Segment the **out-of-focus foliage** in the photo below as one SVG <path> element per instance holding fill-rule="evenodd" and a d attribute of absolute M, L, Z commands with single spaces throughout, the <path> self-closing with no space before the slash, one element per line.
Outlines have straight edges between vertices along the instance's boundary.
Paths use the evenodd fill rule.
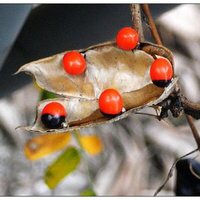
<path fill-rule="evenodd" d="M 54 134 L 46 135 L 35 137 L 27 141 L 26 146 L 25 144 L 24 150 L 26 157 L 30 160 L 37 160 L 49 154 L 51 154 L 57 151 L 62 149 L 69 143 L 71 136 L 70 132 L 67 132 L 63 134 Z"/>
<path fill-rule="evenodd" d="M 67 132 L 65 133 L 59 133 L 44 135 L 36 137 L 34 137 L 28 140 L 24 147 L 24 151 L 26 158 L 32 161 L 37 160 L 43 157 L 56 152 L 62 149 L 68 145 L 72 136 L 71 132 Z M 98 135 L 94 134 L 95 135 L 83 135 L 78 132 L 77 136 L 83 149 L 91 156 L 99 154 L 103 151 L 103 143 L 101 139 Z"/>
<path fill-rule="evenodd" d="M 48 167 L 44 176 L 45 183 L 47 184 L 50 189 L 51 189 L 55 188 L 60 181 L 66 176 L 75 170 L 79 164 L 81 158 L 79 152 L 76 148 L 72 147 L 68 147 L 64 153 L 55 160 L 53 164 Z"/>
<path fill-rule="evenodd" d="M 41 101 L 45 99 L 49 99 L 56 98 L 57 95 L 54 93 L 44 90 L 42 90 L 40 98 Z"/>
<path fill-rule="evenodd" d="M 40 101 L 47 99 L 50 99 L 55 98 L 58 96 L 56 94 L 45 90 L 40 87 L 35 80 L 33 82 L 34 86 L 40 93 Z"/>
<path fill-rule="evenodd" d="M 83 135 L 79 134 L 79 137 L 78 135 L 81 144 L 83 148 L 86 152 L 91 155 L 95 155 L 101 153 L 103 150 L 103 145 L 102 141 L 98 135 Z"/>
<path fill-rule="evenodd" d="M 96 196 L 96 195 L 92 189 L 88 189 L 84 190 L 81 194 L 81 196 Z"/>

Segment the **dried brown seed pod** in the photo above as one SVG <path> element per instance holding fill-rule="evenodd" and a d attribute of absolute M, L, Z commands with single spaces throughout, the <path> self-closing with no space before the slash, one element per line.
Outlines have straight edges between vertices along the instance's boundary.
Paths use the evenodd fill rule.
<path fill-rule="evenodd" d="M 111 123 L 127 116 L 131 112 L 137 111 L 143 107 L 156 105 L 166 98 L 173 91 L 177 78 L 173 79 L 172 83 L 166 89 L 159 88 L 153 84 L 150 78 L 150 67 L 154 59 L 151 55 L 142 50 L 136 49 L 132 51 L 127 51 L 119 49 L 114 42 L 108 42 L 77 51 L 85 55 L 86 63 L 86 69 L 84 73 L 78 76 L 71 76 L 64 71 L 62 64 L 62 58 L 66 52 L 61 53 L 59 54 L 26 64 L 20 68 L 16 74 L 23 71 L 34 76 L 38 85 L 42 88 L 60 95 L 64 98 L 50 99 L 39 102 L 36 119 L 33 125 L 28 127 L 23 127 L 29 131 L 44 133 L 49 132 L 64 132 L 106 123 Z M 102 91 L 108 88 L 114 88 L 120 93 L 123 99 L 125 110 L 121 115 L 112 119 L 109 119 L 102 115 L 98 106 L 98 99 Z M 52 101 L 56 101 L 60 103 L 65 107 L 68 114 L 66 119 L 66 123 L 62 129 L 48 129 L 44 127 L 41 121 L 41 113 L 44 106 Z"/>

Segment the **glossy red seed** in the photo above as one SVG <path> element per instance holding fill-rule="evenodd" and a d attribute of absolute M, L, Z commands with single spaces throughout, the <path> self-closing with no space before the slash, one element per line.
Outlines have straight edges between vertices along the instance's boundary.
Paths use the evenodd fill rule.
<path fill-rule="evenodd" d="M 72 51 L 73 52 L 69 52 L 64 55 L 63 60 L 63 66 L 66 72 L 71 75 L 79 75 L 83 73 L 85 71 L 86 67 L 86 62 L 83 56 L 78 52 Z"/>
<path fill-rule="evenodd" d="M 99 98 L 99 102 L 98 100 L 100 111 L 106 114 L 116 115 L 122 112 L 123 105 L 123 101 L 121 95 L 114 89 L 107 89 L 102 92 Z"/>
<path fill-rule="evenodd" d="M 153 83 L 158 86 L 162 87 L 166 87 L 169 83 L 171 80 L 173 76 L 173 68 L 169 61 L 163 58 L 157 58 L 153 63 L 150 70 L 150 76 Z"/>
<path fill-rule="evenodd" d="M 120 29 L 118 33 L 117 32 L 116 42 L 119 48 L 123 49 L 124 50 L 131 50 L 135 48 L 137 46 L 138 42 L 139 39 L 138 34 L 136 30 L 130 27 L 125 27 L 121 29 Z"/>
<path fill-rule="evenodd" d="M 43 108 L 42 112 L 42 116 L 44 114 L 50 114 L 56 116 L 54 115 L 61 116 L 66 116 L 66 114 L 67 116 L 66 111 L 63 105 L 57 102 L 52 102 L 48 104 Z"/>

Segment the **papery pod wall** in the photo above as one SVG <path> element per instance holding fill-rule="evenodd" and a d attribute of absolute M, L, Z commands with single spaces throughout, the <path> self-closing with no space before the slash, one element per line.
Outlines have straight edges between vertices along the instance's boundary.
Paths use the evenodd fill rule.
<path fill-rule="evenodd" d="M 76 50 L 83 55 L 86 61 L 86 69 L 83 74 L 76 76 L 72 76 L 66 73 L 63 68 L 62 59 L 66 52 L 61 53 L 26 64 L 19 69 L 17 73 L 24 71 L 25 72 L 32 75 L 36 80 L 37 84 L 42 88 L 60 95 L 60 98 L 46 100 L 39 103 L 37 111 L 37 115 L 34 123 L 32 126 L 24 127 L 26 130 L 31 131 L 44 133 L 45 132 L 64 132 L 100 124 L 116 121 L 125 117 L 132 111 L 137 111 L 143 107 L 156 105 L 166 98 L 172 91 L 175 86 L 176 80 L 175 78 L 167 88 L 159 88 L 153 84 L 150 78 L 150 68 L 154 60 L 153 56 L 145 51 L 146 46 L 151 45 L 150 43 L 139 45 L 136 49 L 128 51 L 120 49 L 114 41 L 109 42 L 92 46 L 86 49 Z M 109 119 L 102 115 L 99 109 L 98 103 L 98 99 L 103 90 L 108 88 L 114 88 L 121 94 L 124 104 L 125 112 L 113 119 Z M 67 112 L 66 122 L 66 126 L 60 129 L 48 129 L 41 123 L 41 113 L 44 106 L 53 101 L 61 103 L 65 108 Z M 160 56 L 153 53 L 154 56 Z"/>

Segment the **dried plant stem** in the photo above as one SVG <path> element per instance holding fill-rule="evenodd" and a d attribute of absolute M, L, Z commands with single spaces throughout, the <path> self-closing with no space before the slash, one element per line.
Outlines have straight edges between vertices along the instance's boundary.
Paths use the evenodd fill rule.
<path fill-rule="evenodd" d="M 156 44 L 161 45 L 162 45 L 162 42 L 159 35 L 155 24 L 150 11 L 149 8 L 148 4 L 142 4 L 142 8 L 144 12 L 148 18 L 148 19 L 152 34 L 155 40 Z M 185 113 L 193 116 L 194 118 L 199 119 L 200 117 L 200 104 L 195 103 L 188 101 L 184 96 L 182 100 L 182 101 Z M 198 143 L 198 147 L 200 147 L 199 144 L 200 146 L 199 139 L 199 135 L 198 138 L 196 133 L 195 135 L 196 140 L 197 138 Z M 190 123 L 189 121 L 190 125 L 191 123 L 190 127 L 195 127 L 192 121 L 192 120 L 189 119 Z M 167 59 L 172 60 L 171 63 L 173 63 L 173 57 L 169 52 L 170 57 Z"/>
<path fill-rule="evenodd" d="M 191 115 L 195 115 L 193 116 L 199 115 L 200 107 L 200 105 L 199 104 L 195 104 L 190 102 L 184 97 L 182 99 L 183 106 L 186 108 L 184 108 L 185 112 L 186 112 L 186 117 L 191 129 L 196 142 L 199 150 L 200 148 L 200 137 L 196 128 L 194 124 L 191 116 L 189 115 L 187 115 L 187 111 L 188 112 L 191 110 L 195 112 L 191 112 Z M 162 42 L 159 35 L 157 31 L 157 29 L 151 14 L 149 8 L 148 4 L 143 4 L 142 7 L 144 12 L 147 16 L 149 21 L 149 24 L 151 28 L 152 34 L 155 40 L 158 45 L 162 45 Z"/>
<path fill-rule="evenodd" d="M 182 100 L 182 106 L 183 104 L 185 114 L 189 115 L 196 119 L 200 119 L 200 104 L 196 103 L 194 103 L 188 100 L 186 97 L 182 96 L 181 102 Z"/>
<path fill-rule="evenodd" d="M 162 45 L 162 42 L 159 35 L 155 24 L 150 11 L 149 8 L 148 4 L 142 4 L 142 8 L 144 12 L 148 19 L 150 28 L 153 36 L 155 40 L 156 44 L 161 45 Z"/>
<path fill-rule="evenodd" d="M 157 195 L 164 187 L 168 181 L 172 176 L 173 175 L 173 171 L 178 161 L 186 157 L 187 156 L 192 154 L 198 151 L 198 149 L 196 149 L 182 156 L 177 159 L 176 159 L 171 168 L 168 174 L 166 179 L 162 185 L 158 188 L 154 195 L 154 196 L 158 196 Z"/>
<path fill-rule="evenodd" d="M 200 149 L 200 137 L 196 128 L 193 122 L 193 120 L 191 116 L 186 114 L 186 117 L 192 131 L 194 137 L 197 144 L 198 148 L 187 154 L 177 159 L 173 164 L 171 168 L 165 181 L 157 190 L 154 195 L 155 196 L 162 190 L 168 181 L 172 176 L 173 171 L 178 161 L 187 156 L 193 153 L 194 153 Z M 143 3 L 142 8 L 148 19 L 152 34 L 155 40 L 156 44 L 161 45 L 162 45 L 162 42 L 159 35 L 155 24 L 151 14 L 149 8 L 148 4 L 144 4 Z M 189 108 L 191 107 L 189 103 L 188 105 L 188 101 L 186 101 L 186 98 L 183 98 L 183 100 L 185 100 L 185 106 L 186 104 Z M 192 103 L 192 108 L 196 108 L 194 110 L 200 107 L 197 105 L 193 105 Z M 184 105 L 184 101 L 183 102 L 183 107 Z M 187 110 L 186 108 L 185 112 Z"/>
<path fill-rule="evenodd" d="M 85 167 L 86 167 L 89 179 L 89 184 L 91 189 L 95 192 L 94 187 L 93 179 L 89 166 L 88 159 L 86 155 L 82 145 L 78 136 L 79 132 L 77 131 L 73 131 L 73 133 L 77 142 L 80 147 L 80 151 L 81 155 L 85 158 L 83 159 L 85 163 Z"/>
<path fill-rule="evenodd" d="M 200 137 L 198 132 L 193 122 L 193 120 L 191 116 L 186 114 L 185 113 L 186 118 L 191 129 L 195 140 L 197 144 L 198 148 L 199 150 L 200 148 Z"/>
<path fill-rule="evenodd" d="M 154 114 L 147 113 L 141 112 L 134 112 L 134 114 L 139 114 L 148 116 L 155 117 L 157 119 L 159 119 L 159 116 Z"/>
<path fill-rule="evenodd" d="M 192 166 L 192 162 L 190 162 L 189 167 L 190 170 L 193 175 L 200 180 L 200 176 L 194 171 Z M 192 161 L 196 159 L 197 156 L 198 158 L 198 155 L 196 156 L 192 159 Z"/>
<path fill-rule="evenodd" d="M 142 23 L 141 17 L 140 6 L 139 4 L 131 4 L 131 8 L 132 20 L 132 27 L 138 32 L 139 36 L 139 42 L 144 42 L 144 37 Z"/>

